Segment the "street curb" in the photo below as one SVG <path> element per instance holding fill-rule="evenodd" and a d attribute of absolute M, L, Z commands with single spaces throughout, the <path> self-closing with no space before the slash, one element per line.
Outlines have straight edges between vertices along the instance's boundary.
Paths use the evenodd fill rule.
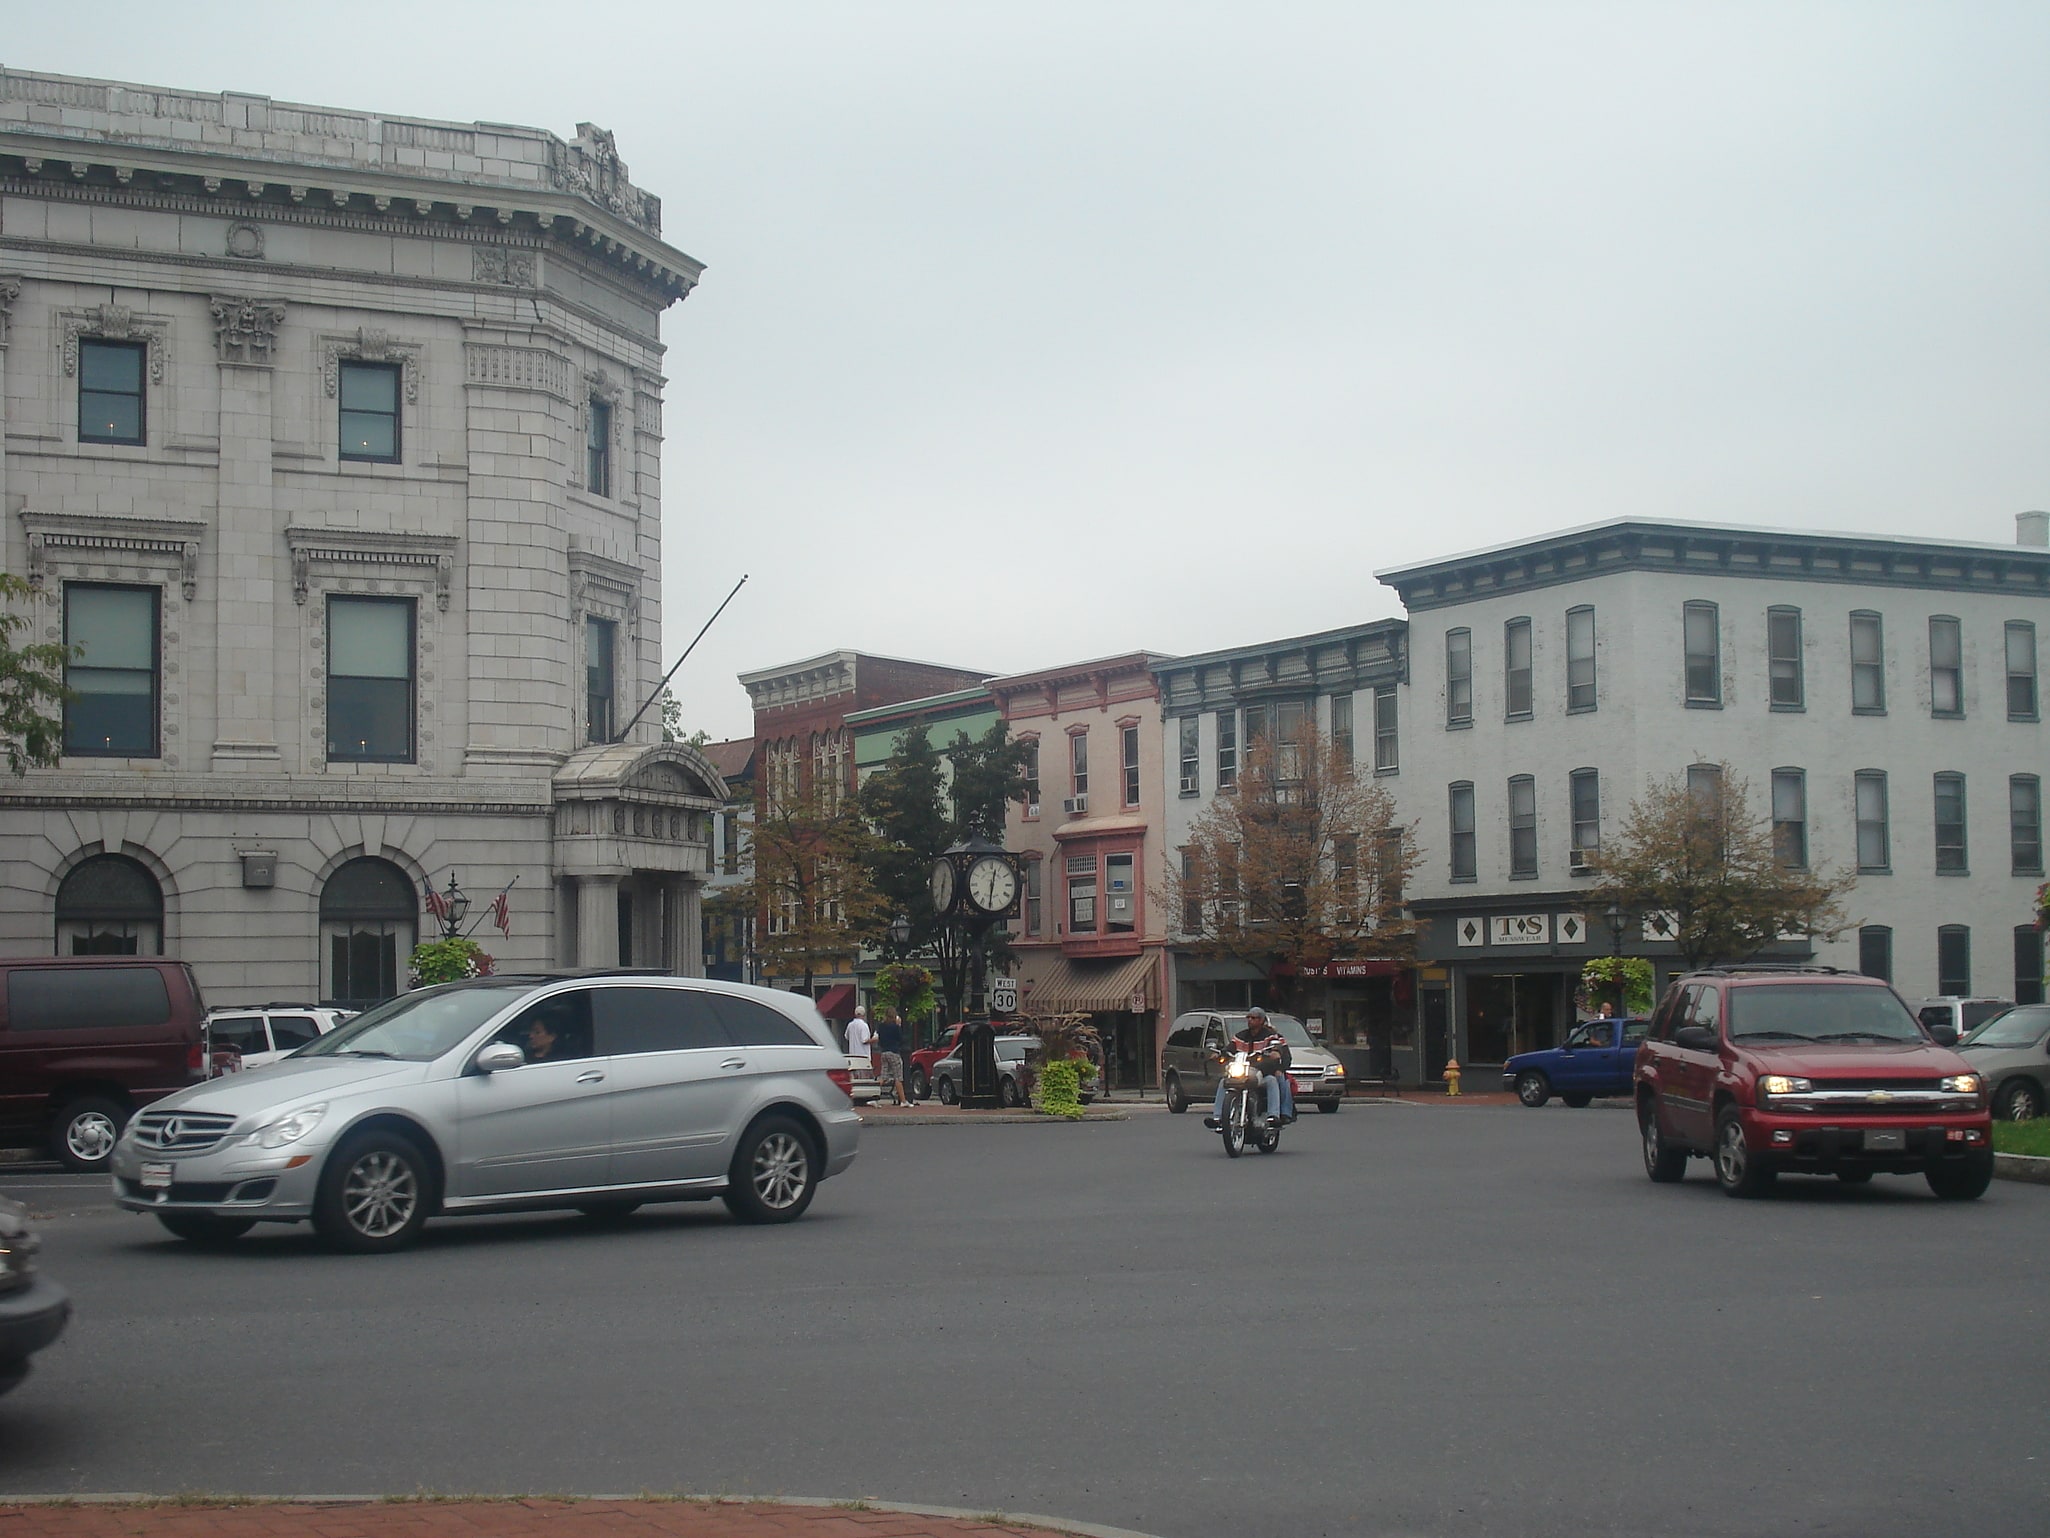
<path fill-rule="evenodd" d="M 1995 1153 L 1995 1177 L 2030 1183 L 2050 1184 L 2050 1158 L 2006 1153 Z"/>
<path fill-rule="evenodd" d="M 952 1114 L 915 1112 L 902 1115 L 881 1116 L 872 1120 L 864 1116 L 861 1123 L 864 1130 L 886 1126 L 995 1125 L 1071 1125 L 1077 1122 L 1122 1122 L 1130 1119 L 1129 1114 L 1121 1110 L 1097 1112 L 1085 1110 L 1084 1116 L 1075 1119 L 1039 1114 L 965 1112 Z"/>
<path fill-rule="evenodd" d="M 250 1497 L 228 1494 L 170 1498 L 133 1491 L 95 1494 L 0 1496 L 0 1510 L 29 1506 L 123 1506 L 181 1512 L 205 1509 L 208 1505 L 241 1507 L 254 1506 L 380 1507 L 416 1504 L 451 1505 L 488 1505 L 539 1499 L 579 1504 L 681 1504 L 854 1509 L 982 1524 L 996 1516 L 1004 1525 L 1037 1528 L 1069 1538 L 1157 1538 L 1141 1531 L 1025 1513 L 895 1503 L 867 1498 L 831 1498 L 788 1496 L 606 1494 L 563 1497 L 530 1495 L 422 1496 L 310 1495 Z"/>

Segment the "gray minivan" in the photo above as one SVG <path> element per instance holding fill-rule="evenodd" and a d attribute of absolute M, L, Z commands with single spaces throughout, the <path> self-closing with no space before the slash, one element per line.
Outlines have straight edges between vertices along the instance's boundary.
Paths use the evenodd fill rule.
<path fill-rule="evenodd" d="M 810 1000 L 792 993 L 696 979 L 620 972 L 494 976 L 405 994 L 367 1011 L 275 1064 L 199 1084 L 158 1102 L 131 1120 L 113 1152 L 114 1196 L 125 1209 L 153 1214 L 176 1236 L 209 1242 L 237 1238 L 259 1222 L 309 1220 L 333 1246 L 358 1252 L 399 1249 L 435 1214 L 563 1208 L 618 1217 L 647 1202 L 721 1199 L 744 1222 L 786 1222 L 805 1211 L 820 1181 L 849 1167 L 859 1139 L 845 1056 Z"/>
<path fill-rule="evenodd" d="M 1199 1010 L 1178 1016 L 1162 1049 L 1161 1081 L 1169 1111 L 1183 1113 L 1193 1101 L 1209 1106 L 1214 1099 L 1219 1075 L 1218 1057 L 1244 1026 L 1247 1011 Z M 1290 1072 L 1298 1087 L 1298 1104 L 1314 1104 L 1321 1113 L 1336 1113 L 1345 1091 L 1345 1070 L 1333 1054 L 1315 1042 L 1299 1018 L 1270 1011 L 1267 1016 L 1270 1026 L 1290 1044 Z"/>

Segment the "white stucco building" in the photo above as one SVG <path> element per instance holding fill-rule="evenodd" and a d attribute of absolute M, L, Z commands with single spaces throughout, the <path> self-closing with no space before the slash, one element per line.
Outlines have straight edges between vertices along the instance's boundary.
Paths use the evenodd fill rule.
<path fill-rule="evenodd" d="M 0 467 L 5 567 L 35 584 L 34 636 L 76 645 L 61 764 L 0 785 L 0 946 L 17 955 L 86 949 L 160 950 L 192 961 L 212 996 L 371 1000 L 402 986 L 410 946 L 440 929 L 421 904 L 454 873 L 479 912 L 509 882 L 509 933 L 478 931 L 500 966 L 648 962 L 695 971 L 717 774 L 693 749 L 660 743 L 659 710 L 615 741 L 660 676 L 662 311 L 689 292 L 700 266 L 661 239 L 659 201 L 633 186 L 608 134 L 585 124 L 572 142 L 532 128 L 439 122 L 5 70 L 0 76 Z"/>

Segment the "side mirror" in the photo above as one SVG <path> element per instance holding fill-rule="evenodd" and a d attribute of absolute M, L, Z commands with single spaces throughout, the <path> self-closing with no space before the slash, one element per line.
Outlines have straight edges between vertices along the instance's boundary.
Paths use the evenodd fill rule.
<path fill-rule="evenodd" d="M 492 1042 L 482 1048 L 473 1060 L 473 1066 L 477 1071 L 487 1074 L 523 1066 L 526 1061 L 524 1052 L 518 1045 L 508 1042 Z"/>
<path fill-rule="evenodd" d="M 1718 1049 L 1717 1033 L 1709 1027 L 1696 1024 L 1681 1025 L 1675 1030 L 1673 1039 L 1676 1045 L 1687 1050 L 1702 1052 L 1712 1052 Z"/>
<path fill-rule="evenodd" d="M 1939 1046 L 1954 1047 L 1960 1038 L 1956 1026 L 1948 1022 L 1933 1023 L 1929 1028 L 1932 1038 Z"/>

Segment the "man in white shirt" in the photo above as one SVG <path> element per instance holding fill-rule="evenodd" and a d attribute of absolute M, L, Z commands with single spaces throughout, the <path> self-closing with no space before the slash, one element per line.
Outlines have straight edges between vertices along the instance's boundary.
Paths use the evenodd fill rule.
<path fill-rule="evenodd" d="M 857 1004 L 853 1017 L 845 1028 L 845 1036 L 848 1054 L 853 1057 L 870 1058 L 873 1033 L 865 1013 L 865 1006 Z"/>

